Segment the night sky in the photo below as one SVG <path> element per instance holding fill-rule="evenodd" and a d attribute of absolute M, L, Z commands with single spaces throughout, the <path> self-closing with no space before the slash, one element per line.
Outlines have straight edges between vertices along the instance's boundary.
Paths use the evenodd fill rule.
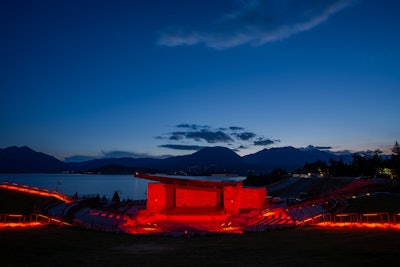
<path fill-rule="evenodd" d="M 0 4 L 0 100 L 0 148 L 25 145 L 61 159 L 77 159 L 77 155 L 91 157 L 116 156 L 153 156 L 190 154 L 205 146 L 225 146 L 234 150 L 240 155 L 254 153 L 265 148 L 288 146 L 299 148 L 312 147 L 337 151 L 362 151 L 379 149 L 388 153 L 395 141 L 400 139 L 400 1 L 392 0 L 247 0 L 213 0 L 73 1 L 36 1 L 2 0 Z"/>

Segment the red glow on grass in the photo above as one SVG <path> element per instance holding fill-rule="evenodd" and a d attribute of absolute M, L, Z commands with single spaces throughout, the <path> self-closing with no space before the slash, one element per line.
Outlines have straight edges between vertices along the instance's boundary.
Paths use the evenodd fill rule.
<path fill-rule="evenodd" d="M 0 223 L 0 229 L 2 228 L 6 228 L 23 227 L 37 227 L 44 226 L 44 224 L 40 222 L 8 222 L 4 223 Z"/>
<path fill-rule="evenodd" d="M 373 222 L 324 222 L 320 222 L 318 223 L 314 223 L 313 226 L 315 226 L 327 228 L 360 228 L 379 229 L 391 229 L 400 230 L 400 224 L 387 223 Z"/>
<path fill-rule="evenodd" d="M 0 228 L 13 227 L 32 227 L 48 225 L 53 224 L 51 225 L 66 226 L 72 226 L 72 225 L 68 223 L 61 220 L 36 213 L 34 213 L 30 215 L 14 214 L 0 214 Z"/>

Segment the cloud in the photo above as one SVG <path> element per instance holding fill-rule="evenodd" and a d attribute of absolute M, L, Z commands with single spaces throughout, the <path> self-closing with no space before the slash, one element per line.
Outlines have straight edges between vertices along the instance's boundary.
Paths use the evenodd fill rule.
<path fill-rule="evenodd" d="M 243 129 L 245 128 L 236 126 L 232 126 L 228 128 L 233 131 L 238 131 L 245 130 Z"/>
<path fill-rule="evenodd" d="M 157 136 L 156 139 L 161 140 L 168 140 L 171 142 L 176 142 L 176 144 L 167 143 L 169 144 L 158 145 L 161 147 L 180 150 L 198 150 L 205 147 L 204 145 L 198 145 L 195 143 L 200 142 L 211 144 L 220 143 L 230 147 L 234 147 L 235 151 L 238 151 L 242 149 L 249 149 L 253 146 L 268 146 L 280 141 L 278 140 L 273 140 L 260 137 L 255 133 L 247 130 L 245 128 L 237 126 L 213 128 L 209 126 L 194 124 L 182 123 L 173 127 L 180 129 L 170 133 L 166 136 Z M 185 129 L 187 131 L 181 131 Z"/>
<path fill-rule="evenodd" d="M 221 131 L 217 131 L 201 130 L 203 131 L 191 132 L 187 132 L 184 136 L 188 139 L 192 139 L 196 141 L 200 141 L 203 140 L 207 142 L 208 143 L 216 143 L 220 142 L 225 143 L 233 141 L 231 137 L 225 133 Z"/>
<path fill-rule="evenodd" d="M 183 129 L 187 129 L 189 131 L 178 131 L 172 132 L 168 138 L 171 141 L 180 141 L 186 139 L 190 139 L 198 142 L 201 141 L 205 141 L 208 143 L 216 143 L 220 142 L 223 143 L 227 143 L 233 141 L 231 137 L 227 134 L 221 128 L 217 130 L 212 130 L 210 126 L 194 124 L 183 123 L 175 126 L 177 128 Z"/>
<path fill-rule="evenodd" d="M 185 137 L 186 132 L 173 132 L 169 138 L 169 140 L 174 140 L 176 141 L 184 139 Z"/>
<path fill-rule="evenodd" d="M 257 136 L 255 135 L 257 134 L 250 132 L 243 132 L 241 133 L 235 133 L 234 136 L 235 136 L 239 139 L 245 141 L 247 141 Z"/>
<path fill-rule="evenodd" d="M 211 127 L 206 125 L 191 124 L 185 123 L 183 123 L 175 126 L 178 128 L 185 128 L 193 130 L 205 129 L 209 129 Z"/>
<path fill-rule="evenodd" d="M 275 142 L 279 142 L 278 140 L 262 139 L 261 138 L 257 140 L 252 143 L 256 146 L 268 146 L 274 144 Z"/>
<path fill-rule="evenodd" d="M 305 0 L 301 1 L 295 0 L 251 0 L 247 1 L 238 1 L 239 7 L 231 12 L 220 16 L 208 29 L 192 29 L 179 26 L 177 27 L 171 27 L 160 34 L 157 44 L 159 45 L 172 47 L 185 45 L 189 46 L 203 43 L 210 48 L 219 49 L 224 49 L 246 44 L 254 46 L 260 46 L 272 42 L 283 40 L 300 33 L 311 30 L 326 21 L 333 15 L 357 2 L 356 0 Z"/>
<path fill-rule="evenodd" d="M 197 151 L 203 148 L 205 148 L 205 146 L 189 145 L 183 145 L 169 144 L 165 144 L 163 145 L 159 145 L 159 147 L 170 148 L 168 149 L 183 150 L 192 150 Z"/>

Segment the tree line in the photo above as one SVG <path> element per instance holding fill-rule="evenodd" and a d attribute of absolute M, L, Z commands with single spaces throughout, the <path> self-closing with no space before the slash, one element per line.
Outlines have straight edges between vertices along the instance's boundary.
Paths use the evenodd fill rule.
<path fill-rule="evenodd" d="M 331 158 L 328 162 L 318 160 L 311 163 L 305 163 L 303 167 L 295 170 L 295 173 L 304 174 L 310 174 L 326 176 L 338 176 L 361 177 L 369 178 L 376 177 L 394 179 L 398 179 L 400 172 L 400 144 L 396 141 L 393 147 L 391 156 L 383 156 L 381 150 L 370 151 L 359 153 L 354 153 L 352 156 L 352 161 L 349 163 L 345 163 L 342 159 L 336 160 Z M 257 175 L 251 172 L 248 173 L 247 177 L 244 181 L 244 185 L 260 186 L 270 184 L 278 181 L 288 176 L 289 174 L 287 170 L 279 169 L 275 169 L 270 173 L 266 174 L 262 173 Z"/>

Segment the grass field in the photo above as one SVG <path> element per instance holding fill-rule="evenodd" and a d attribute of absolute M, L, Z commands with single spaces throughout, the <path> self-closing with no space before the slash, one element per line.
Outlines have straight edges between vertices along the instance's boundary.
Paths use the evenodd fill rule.
<path fill-rule="evenodd" d="M 223 235 L 180 237 L 128 235 L 86 231 L 75 229 L 52 227 L 30 229 L 6 229 L 0 230 L 0 236 L 1 266 L 386 266 L 398 262 L 400 255 L 400 231 L 351 229 L 319 229 L 310 227 L 294 229 L 237 235 Z"/>
<path fill-rule="evenodd" d="M 29 214 L 33 211 L 40 210 L 43 204 L 51 200 L 52 198 L 23 193 L 24 192 L 18 192 L 1 188 L 0 189 L 0 214 L 3 213 L 25 214 Z"/>

